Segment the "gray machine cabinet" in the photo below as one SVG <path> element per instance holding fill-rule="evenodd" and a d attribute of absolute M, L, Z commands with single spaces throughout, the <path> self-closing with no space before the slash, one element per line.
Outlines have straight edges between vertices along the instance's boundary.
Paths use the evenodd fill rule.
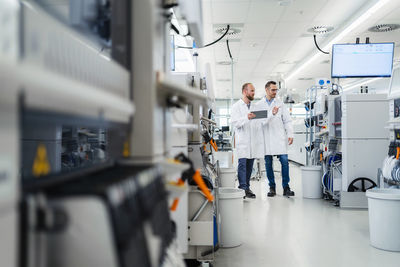
<path fill-rule="evenodd" d="M 342 152 L 343 158 L 342 191 L 340 203 L 341 207 L 367 208 L 367 203 L 364 191 L 355 193 L 347 192 L 349 186 L 356 178 L 363 177 L 371 179 L 376 183 L 376 179 L 377 171 L 386 155 L 389 142 L 389 131 L 385 127 L 389 117 L 388 113 L 389 106 L 386 94 L 348 94 L 342 96 Z"/>
<path fill-rule="evenodd" d="M 103 202 L 97 197 L 79 197 L 61 199 L 57 201 L 53 201 L 52 205 L 63 208 L 68 215 L 69 222 L 68 226 L 64 232 L 48 235 L 48 245 L 47 250 L 49 262 L 47 266 L 70 267 L 82 266 L 89 267 L 109 267 L 118 266 L 118 261 L 116 257 L 116 253 L 112 231 L 107 208 Z"/>

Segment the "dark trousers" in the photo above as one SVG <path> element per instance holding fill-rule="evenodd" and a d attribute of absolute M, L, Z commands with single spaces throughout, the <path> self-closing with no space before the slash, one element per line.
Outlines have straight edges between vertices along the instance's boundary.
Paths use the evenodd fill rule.
<path fill-rule="evenodd" d="M 281 164 L 282 184 L 283 188 L 289 186 L 289 180 L 290 182 L 289 173 L 289 166 L 288 157 L 287 153 L 282 155 L 278 155 Z M 273 167 L 273 156 L 269 155 L 265 155 L 264 160 L 265 158 L 265 165 L 266 169 L 267 177 L 269 181 L 269 187 L 273 187 L 274 188 L 276 187 L 274 174 Z"/>
<path fill-rule="evenodd" d="M 239 188 L 245 190 L 251 189 L 250 188 L 250 180 L 253 167 L 254 159 L 252 159 L 240 158 L 238 161 L 238 172 Z"/>

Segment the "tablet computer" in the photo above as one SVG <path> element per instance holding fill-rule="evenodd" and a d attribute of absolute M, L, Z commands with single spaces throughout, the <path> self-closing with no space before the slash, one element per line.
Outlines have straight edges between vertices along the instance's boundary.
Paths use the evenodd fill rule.
<path fill-rule="evenodd" d="M 256 119 L 267 118 L 268 116 L 268 110 L 259 110 L 257 111 L 252 111 L 252 114 L 253 112 L 256 116 L 256 117 L 252 119 Z"/>

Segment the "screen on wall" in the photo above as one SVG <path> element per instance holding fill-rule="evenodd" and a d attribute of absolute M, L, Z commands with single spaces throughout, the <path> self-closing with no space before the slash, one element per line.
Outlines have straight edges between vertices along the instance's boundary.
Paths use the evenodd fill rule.
<path fill-rule="evenodd" d="M 171 71 L 175 71 L 175 36 L 173 35 L 171 35 L 171 48 L 170 59 L 171 67 Z"/>
<path fill-rule="evenodd" d="M 392 72 L 393 61 L 394 43 L 372 43 L 368 44 L 334 44 L 332 48 L 332 59 L 331 74 L 332 78 L 349 78 L 372 77 L 390 77 Z"/>

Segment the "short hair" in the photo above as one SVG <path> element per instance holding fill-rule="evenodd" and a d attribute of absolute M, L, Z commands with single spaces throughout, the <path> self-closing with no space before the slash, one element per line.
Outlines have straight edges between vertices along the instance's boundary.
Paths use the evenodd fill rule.
<path fill-rule="evenodd" d="M 247 89 L 248 85 L 251 85 L 253 83 L 245 83 L 244 85 L 243 83 L 242 90 L 242 94 L 244 90 Z"/>
<path fill-rule="evenodd" d="M 265 86 L 265 88 L 269 88 L 271 84 L 275 85 L 278 84 L 274 81 L 268 81 Z"/>

